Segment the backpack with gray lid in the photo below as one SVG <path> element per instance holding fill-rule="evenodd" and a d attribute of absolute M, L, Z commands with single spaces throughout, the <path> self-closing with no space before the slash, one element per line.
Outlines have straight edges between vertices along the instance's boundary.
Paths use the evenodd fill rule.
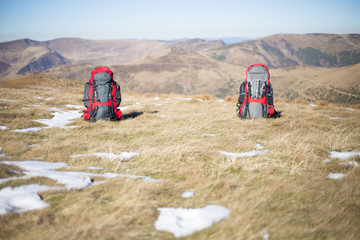
<path fill-rule="evenodd" d="M 238 102 L 237 107 L 238 105 L 237 113 L 240 118 L 261 118 L 280 117 L 281 113 L 276 111 L 274 107 L 273 98 L 273 90 L 272 86 L 270 82 L 270 75 L 269 70 L 267 66 L 262 64 L 254 64 L 249 66 L 246 72 L 246 76 L 245 81 L 241 84 L 239 94 Z"/>

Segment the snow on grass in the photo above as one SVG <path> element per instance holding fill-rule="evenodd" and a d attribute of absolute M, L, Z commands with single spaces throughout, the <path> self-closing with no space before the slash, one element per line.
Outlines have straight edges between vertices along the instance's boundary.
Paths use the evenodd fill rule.
<path fill-rule="evenodd" d="M 222 151 L 220 151 L 218 152 L 226 156 L 227 157 L 232 157 L 236 158 L 245 157 L 250 157 L 266 153 L 268 151 L 257 151 L 241 152 L 237 153 Z"/>
<path fill-rule="evenodd" d="M 264 147 L 263 145 L 262 147 L 262 145 L 258 143 L 257 145 L 256 143 L 256 149 L 260 150 L 265 148 Z"/>
<path fill-rule="evenodd" d="M 36 132 L 41 131 L 42 127 L 31 127 L 33 128 L 18 129 L 13 130 L 10 132 L 17 132 L 21 133 L 32 132 Z"/>
<path fill-rule="evenodd" d="M 95 153 L 81 154 L 76 155 L 72 155 L 71 157 L 76 158 L 76 157 L 93 156 L 102 157 L 107 158 L 111 160 L 126 160 L 139 155 L 139 153 L 137 152 L 122 152 L 120 155 L 112 153 L 96 152 Z"/>
<path fill-rule="evenodd" d="M 42 161 L 2 161 L 3 164 L 15 165 L 24 170 L 25 178 L 40 177 L 44 177 L 49 178 L 55 180 L 59 184 L 65 185 L 66 189 L 79 189 L 87 187 L 93 184 L 93 182 L 89 177 L 101 177 L 108 178 L 125 177 L 137 179 L 142 179 L 146 181 L 153 182 L 160 181 L 157 179 L 155 179 L 145 176 L 130 175 L 114 173 L 106 173 L 100 174 L 85 172 L 56 171 L 54 170 L 65 167 L 69 167 L 69 165 L 61 162 L 55 163 L 46 162 Z"/>
<path fill-rule="evenodd" d="M 268 240 L 270 236 L 270 235 L 266 229 L 263 229 L 260 233 L 262 236 L 264 240 Z"/>
<path fill-rule="evenodd" d="M 0 130 L 7 130 L 10 129 L 6 126 L 0 126 Z"/>
<path fill-rule="evenodd" d="M 84 109 L 84 106 L 80 105 L 74 105 L 68 104 L 64 106 L 68 108 L 73 108 L 79 110 Z"/>
<path fill-rule="evenodd" d="M 325 163 L 330 163 L 332 161 L 330 159 L 326 159 L 321 162 Z"/>
<path fill-rule="evenodd" d="M 4 101 L 13 102 L 16 100 L 5 99 L 1 98 L 0 101 Z"/>
<path fill-rule="evenodd" d="M 331 158 L 335 158 L 341 160 L 345 160 L 351 157 L 358 156 L 360 156 L 360 152 L 341 152 L 331 151 L 329 157 Z"/>
<path fill-rule="evenodd" d="M 343 119 L 345 118 L 339 117 L 328 117 L 328 119 L 337 120 Z"/>
<path fill-rule="evenodd" d="M 60 109 L 55 108 L 51 108 L 50 111 L 57 111 L 59 112 L 51 113 L 54 117 L 50 119 L 42 119 L 32 120 L 48 126 L 44 127 L 36 127 L 21 129 L 16 129 L 11 132 L 19 132 L 23 133 L 28 132 L 34 132 L 41 131 L 41 129 L 46 128 L 72 128 L 75 126 L 66 126 L 74 121 L 72 121 L 72 120 L 81 116 L 81 112 L 80 114 L 79 111 L 75 110 L 69 111 L 58 111 Z"/>
<path fill-rule="evenodd" d="M 160 231 L 164 231 L 171 232 L 176 238 L 186 236 L 191 234 L 202 230 L 209 227 L 213 224 L 221 220 L 229 217 L 231 211 L 225 207 L 217 205 L 209 205 L 202 208 L 191 209 L 167 207 L 163 208 L 157 208 L 160 212 L 159 216 L 155 223 L 155 228 Z"/>
<path fill-rule="evenodd" d="M 202 136 L 208 136 L 213 137 L 217 135 L 215 134 L 202 134 Z"/>
<path fill-rule="evenodd" d="M 330 173 L 327 177 L 331 179 L 340 179 L 344 177 L 346 175 L 342 173 Z"/>
<path fill-rule="evenodd" d="M 11 159 L 11 157 L 4 153 L 2 153 L 2 147 L 0 147 L 0 157 L 10 157 Z"/>
<path fill-rule="evenodd" d="M 73 122 L 72 120 L 81 116 L 81 113 L 78 112 L 80 111 L 74 110 L 70 111 L 63 111 L 52 113 L 54 117 L 51 119 L 38 119 L 33 121 L 35 121 L 46 125 L 48 126 L 43 128 L 56 128 L 54 127 L 63 128 L 70 128 L 67 125 Z"/>
<path fill-rule="evenodd" d="M 340 165 L 348 165 L 349 166 L 358 167 L 358 163 L 355 161 L 350 161 L 346 163 L 342 162 L 344 163 L 340 163 Z"/>
<path fill-rule="evenodd" d="M 186 191 L 184 192 L 183 192 L 181 196 L 183 197 L 181 198 L 187 198 L 194 197 L 194 192 L 192 191 Z"/>
<path fill-rule="evenodd" d="M 7 187 L 0 190 L 0 216 L 8 213 L 15 212 L 19 213 L 31 210 L 40 209 L 44 208 L 49 206 L 49 204 L 43 201 L 37 193 L 40 192 L 59 188 L 53 188 L 36 184 L 31 184 L 33 185 L 29 185 L 12 188 L 11 187 Z"/>

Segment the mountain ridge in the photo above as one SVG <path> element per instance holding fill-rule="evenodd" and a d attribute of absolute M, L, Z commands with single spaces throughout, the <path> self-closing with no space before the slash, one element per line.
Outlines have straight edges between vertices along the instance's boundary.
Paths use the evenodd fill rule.
<path fill-rule="evenodd" d="M 0 44 L 0 82 L 20 74 L 26 74 L 34 72 L 55 78 L 64 78 L 82 81 L 87 81 L 93 68 L 97 66 L 106 66 L 111 68 L 125 90 L 143 93 L 145 92 L 189 94 L 196 94 L 207 93 L 220 97 L 237 94 L 238 86 L 243 80 L 246 68 L 250 65 L 256 63 L 261 63 L 270 66 L 271 73 L 275 73 L 274 83 L 281 92 L 278 96 L 292 100 L 299 98 L 310 101 L 322 99 L 334 102 L 346 102 L 348 98 L 353 102 L 360 102 L 360 91 L 357 82 L 360 75 L 358 68 L 360 61 L 360 34 L 278 34 L 259 39 L 226 45 L 223 41 L 208 41 L 201 39 L 186 39 L 173 42 L 146 40 L 90 40 L 75 38 L 63 38 L 42 42 L 26 39 Z M 327 76 L 318 77 L 318 74 L 332 74 L 347 79 L 345 82 L 334 78 L 326 83 Z M 313 90 L 310 86 L 315 78 L 318 83 Z M 281 75 L 278 84 L 276 77 L 277 73 Z M 298 85 L 296 79 L 301 79 L 302 84 Z M 339 86 L 338 81 L 344 82 L 344 86 Z M 327 83 L 324 88 L 320 85 Z M 328 94 L 329 90 L 334 96 Z"/>

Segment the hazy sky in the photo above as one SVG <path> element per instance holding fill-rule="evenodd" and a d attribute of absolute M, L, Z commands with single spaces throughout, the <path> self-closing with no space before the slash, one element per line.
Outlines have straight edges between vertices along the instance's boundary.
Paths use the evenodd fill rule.
<path fill-rule="evenodd" d="M 61 37 L 77 37 L 89 39 L 159 39 L 166 40 L 184 38 L 258 37 L 281 33 L 360 33 L 360 0 L 246 0 L 106 0 L 0 0 L 0 41 L 6 41 L 23 38 L 30 38 L 36 40 L 49 40 Z"/>

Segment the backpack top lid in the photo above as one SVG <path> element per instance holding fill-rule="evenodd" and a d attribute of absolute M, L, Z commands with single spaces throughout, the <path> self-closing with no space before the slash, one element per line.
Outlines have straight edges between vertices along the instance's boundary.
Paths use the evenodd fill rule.
<path fill-rule="evenodd" d="M 89 81 L 91 84 L 95 82 L 98 83 L 105 83 L 109 82 L 113 80 L 113 72 L 109 69 L 105 67 L 96 67 L 92 72 L 91 77 Z"/>
<path fill-rule="evenodd" d="M 246 77 L 245 82 L 250 81 L 250 82 L 259 80 L 262 82 L 266 82 L 266 84 L 270 84 L 270 75 L 269 70 L 267 66 L 262 64 L 254 64 L 250 66 L 249 66 L 246 72 Z"/>

